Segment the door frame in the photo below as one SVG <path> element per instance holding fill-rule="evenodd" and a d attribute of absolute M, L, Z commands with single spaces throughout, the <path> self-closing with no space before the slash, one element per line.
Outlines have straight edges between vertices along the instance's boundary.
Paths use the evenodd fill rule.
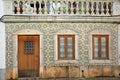
<path fill-rule="evenodd" d="M 38 66 L 38 70 L 37 73 L 38 71 L 38 76 L 36 77 L 39 77 L 39 68 L 40 64 L 39 66 L 40 60 L 40 35 L 18 35 L 17 39 L 18 38 L 21 36 L 27 37 L 28 36 L 38 36 L 39 37 L 37 41 L 38 41 L 39 45 L 38 46 L 39 51 L 38 49 L 38 58 L 37 56 L 38 60 L 38 64 L 37 62 Z M 19 50 L 18 52 L 18 65 L 19 63 Z M 19 64 L 18 66 L 18 78 L 19 76 Z M 18 51 L 19 49 L 19 38 L 18 40 Z M 25 53 L 24 55 L 26 55 Z M 28 55 L 29 55 L 29 54 L 28 53 Z M 27 76 L 26 75 L 26 77 L 27 77 Z M 31 76 L 30 75 L 30 77 L 31 77 Z"/>
<path fill-rule="evenodd" d="M 18 77 L 18 35 L 39 35 L 39 78 L 40 76 L 40 72 L 43 72 L 44 64 L 44 62 L 43 57 L 44 59 L 43 50 L 43 42 L 42 44 L 43 40 L 43 33 L 37 30 L 31 29 L 22 29 L 24 30 L 20 30 L 14 33 L 13 36 L 13 56 L 14 54 L 13 59 L 13 64 L 14 62 L 13 67 L 13 73 L 17 75 L 15 76 Z"/>

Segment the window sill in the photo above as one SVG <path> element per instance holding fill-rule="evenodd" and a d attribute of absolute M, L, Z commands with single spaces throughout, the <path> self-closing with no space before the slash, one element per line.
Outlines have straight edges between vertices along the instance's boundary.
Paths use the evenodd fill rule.
<path fill-rule="evenodd" d="M 73 63 L 78 63 L 78 60 L 57 60 L 54 62 L 59 63 L 68 63 L 66 64 Z"/>
<path fill-rule="evenodd" d="M 90 63 L 101 63 L 102 64 L 106 63 L 110 63 L 112 62 L 108 59 L 103 59 L 105 60 L 90 60 Z"/>

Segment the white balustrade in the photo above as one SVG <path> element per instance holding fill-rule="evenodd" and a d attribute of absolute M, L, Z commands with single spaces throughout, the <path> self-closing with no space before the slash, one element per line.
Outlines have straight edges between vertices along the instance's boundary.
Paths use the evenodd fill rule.
<path fill-rule="evenodd" d="M 67 1 L 63 0 L 65 1 L 61 0 L 62 1 L 56 0 L 35 0 L 31 1 L 33 0 L 28 1 L 22 0 L 14 0 L 13 3 L 13 14 L 53 14 L 51 15 L 60 14 L 74 14 L 75 16 L 75 14 L 79 15 L 77 14 L 82 15 L 90 15 L 95 16 L 93 15 L 100 16 L 98 15 L 105 16 L 112 15 L 112 13 L 113 9 L 112 11 L 113 2 L 103 1 L 95 1 L 89 0 L 91 1 L 78 0 L 80 1 L 76 0 L 78 1 L 74 0 L 65 0 Z"/>

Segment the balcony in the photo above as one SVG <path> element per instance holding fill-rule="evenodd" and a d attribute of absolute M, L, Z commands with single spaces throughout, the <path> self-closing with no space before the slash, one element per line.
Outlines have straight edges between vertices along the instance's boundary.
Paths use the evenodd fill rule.
<path fill-rule="evenodd" d="M 120 1 L 114 0 L 116 1 L 110 0 L 75 0 L 4 0 L 4 11 L 5 15 L 2 16 L 1 21 L 4 22 L 36 22 L 34 23 L 39 22 L 69 22 L 67 23 L 76 22 L 81 23 L 85 22 L 90 23 L 118 23 L 119 25 L 120 21 L 120 11 L 119 13 L 120 8 L 119 3 L 120 5 Z"/>
<path fill-rule="evenodd" d="M 22 15 L 30 14 L 31 16 L 31 14 L 40 15 L 62 15 L 60 14 L 65 15 L 76 15 L 91 16 L 111 16 L 113 11 L 112 9 L 113 7 L 113 2 L 110 0 L 86 0 L 88 1 L 84 0 L 63 0 L 65 1 L 61 0 L 32 0 L 34 1 L 28 0 L 30 1 L 26 0 L 13 0 L 12 3 L 13 7 L 12 5 L 13 8 L 12 9 L 13 14 Z"/>

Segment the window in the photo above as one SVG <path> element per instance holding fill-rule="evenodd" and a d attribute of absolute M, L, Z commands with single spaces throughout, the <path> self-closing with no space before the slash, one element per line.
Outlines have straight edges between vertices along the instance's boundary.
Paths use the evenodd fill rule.
<path fill-rule="evenodd" d="M 101 59 L 99 60 L 104 59 L 109 59 L 108 55 L 109 57 L 109 35 L 92 35 L 92 47 L 93 59 L 99 59 L 97 60 Z"/>
<path fill-rule="evenodd" d="M 32 41 L 24 41 L 24 53 L 25 53 L 29 54 L 34 52 L 34 42 Z"/>
<path fill-rule="evenodd" d="M 61 60 L 74 60 L 75 58 L 75 35 L 58 35 L 58 59 Z"/>

